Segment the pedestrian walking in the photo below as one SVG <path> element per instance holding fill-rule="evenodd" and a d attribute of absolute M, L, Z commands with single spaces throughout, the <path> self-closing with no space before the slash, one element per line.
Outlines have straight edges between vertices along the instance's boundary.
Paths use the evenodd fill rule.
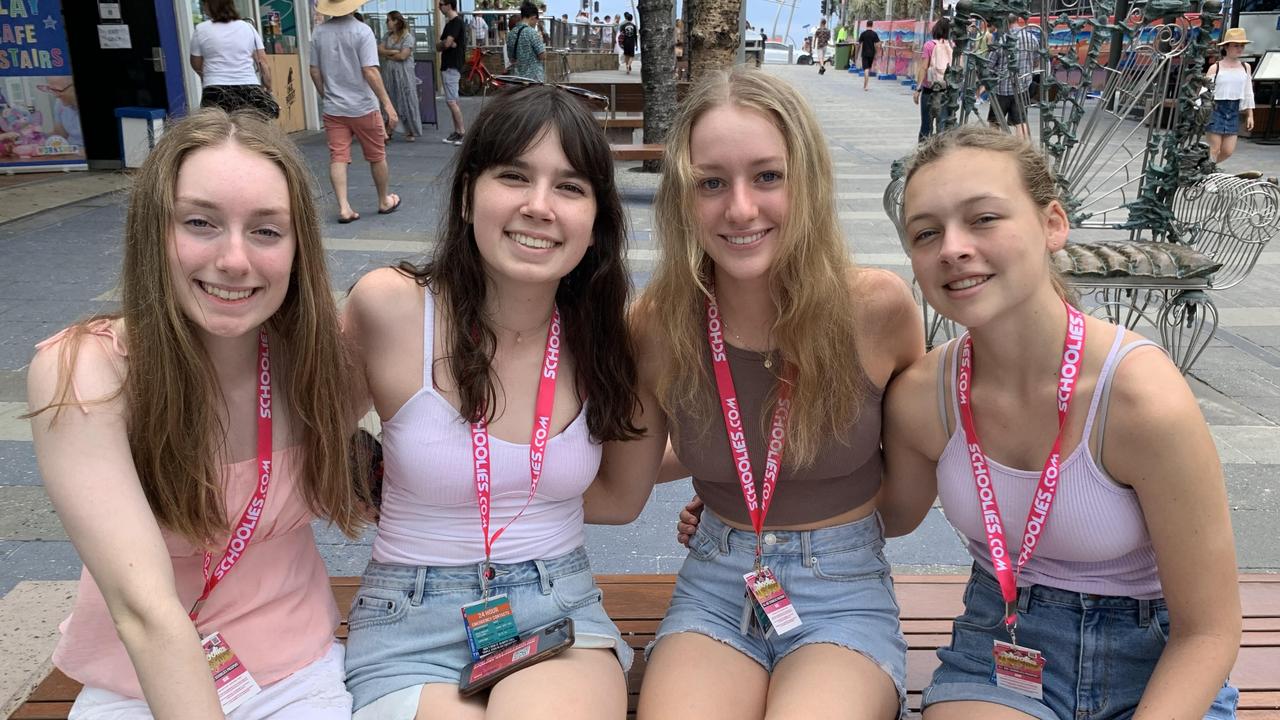
<path fill-rule="evenodd" d="M 1252 82 L 1252 71 L 1249 65 L 1240 60 L 1245 45 L 1249 43 L 1243 28 L 1229 28 L 1219 44 L 1224 56 L 1208 70 L 1207 75 L 1214 80 L 1214 104 L 1212 117 L 1206 129 L 1206 135 L 1210 149 L 1210 157 L 1216 163 L 1224 162 L 1235 152 L 1240 123 L 1240 113 L 1244 113 L 1246 131 L 1252 131 L 1254 126 L 1253 111 L 1255 104 Z"/>
<path fill-rule="evenodd" d="M 297 147 L 280 129 L 251 111 L 229 115 L 214 107 L 168 125 L 132 182 L 125 229 L 120 311 L 83 320 L 40 344 L 27 374 L 32 437 L 45 489 L 84 565 L 75 602 L 53 654 L 53 665 L 83 684 L 69 715 L 81 720 L 269 718 L 350 719 L 351 697 L 344 686 L 343 645 L 333 640 L 339 615 L 310 523 L 320 516 L 356 538 L 365 515 L 346 453 L 356 406 L 350 392 L 350 360 L 339 338 L 338 318 L 306 163 Z"/>
<path fill-rule="evenodd" d="M 395 126 L 400 119 L 382 82 L 375 38 L 371 29 L 352 15 L 366 0 L 317 0 L 316 11 L 330 18 L 313 30 L 309 74 L 323 100 L 323 122 L 330 154 L 329 175 L 339 207 L 338 222 L 344 224 L 359 220 L 360 214 L 353 210 L 348 198 L 348 167 L 353 139 L 359 142 L 364 159 L 368 162 L 378 197 L 379 214 L 387 214 L 397 211 L 402 199 L 389 191 L 389 168 L 385 153 L 386 125 Z M 384 114 L 379 113 L 380 103 Z"/>
<path fill-rule="evenodd" d="M 521 22 L 515 25 L 508 34 L 506 48 L 511 64 L 507 69 L 507 73 L 545 83 L 545 46 L 539 28 L 539 8 L 528 0 L 520 5 Z"/>
<path fill-rule="evenodd" d="M 233 0 L 202 0 L 208 18 L 193 29 L 190 48 L 190 64 L 202 81 L 201 107 L 218 107 L 228 112 L 246 108 L 252 109 L 273 120 L 279 116 L 280 108 L 271 93 L 272 80 L 262 39 L 256 28 L 241 19 Z"/>
<path fill-rule="evenodd" d="M 1012 15 L 1009 20 L 1010 28 L 1006 37 L 997 37 L 990 45 L 989 58 L 996 80 L 993 100 L 988 110 L 988 123 L 995 127 L 1001 127 L 1001 118 L 1013 134 L 1029 139 L 1030 133 L 1027 121 L 1027 111 L 1031 103 L 1030 91 L 1033 85 L 1039 49 L 1038 33 L 1033 33 L 1027 25 L 1025 18 Z"/>
<path fill-rule="evenodd" d="M 387 16 L 388 32 L 379 49 L 379 54 L 383 59 L 382 76 L 384 85 L 398 116 L 408 142 L 415 142 L 422 133 L 420 106 L 413 54 L 415 47 L 415 36 L 409 29 L 405 18 L 400 12 L 392 10 Z M 396 126 L 388 124 L 386 129 L 387 139 L 391 140 Z"/>
<path fill-rule="evenodd" d="M 444 228 L 429 263 L 376 270 L 361 278 L 350 294 L 343 325 L 358 356 L 369 403 L 382 419 L 386 487 L 373 554 L 349 614 L 347 676 L 358 720 L 411 720 L 421 707 L 440 718 L 537 716 L 576 720 L 625 717 L 627 705 L 625 674 L 633 654 L 604 610 L 584 545 L 583 494 L 595 478 L 604 441 L 632 438 L 636 372 L 625 320 L 628 280 L 624 253 L 625 219 L 607 141 L 588 109 L 573 95 L 553 86 L 537 85 L 498 95 L 483 107 L 454 166 Z M 564 618 L 572 619 L 575 645 L 553 658 L 521 663 L 489 692 L 469 699 L 458 692 L 473 677 L 467 667 L 480 657 L 503 660 L 494 648 Z"/>
<path fill-rule="evenodd" d="M 632 66 L 638 41 L 638 29 L 630 12 L 624 12 L 624 22 L 620 25 L 618 35 L 618 42 L 622 51 L 626 74 L 632 73 Z"/>
<path fill-rule="evenodd" d="M 445 144 L 461 145 L 465 132 L 464 118 L 459 103 L 459 84 L 465 60 L 466 46 L 466 30 L 464 21 L 457 9 L 457 0 L 439 0 L 439 9 L 446 19 L 439 41 L 439 50 L 441 57 L 441 76 L 444 98 L 451 117 L 453 132 L 442 140 Z"/>
<path fill-rule="evenodd" d="M 828 27 L 826 18 L 820 20 L 819 27 L 815 30 L 814 36 L 815 54 L 814 58 L 818 66 L 818 71 L 820 75 L 825 74 L 826 70 L 828 46 L 831 39 L 831 31 Z"/>
<path fill-rule="evenodd" d="M 945 93 L 945 75 L 953 56 L 953 45 L 949 38 L 950 22 L 946 17 L 936 22 L 932 30 L 931 39 L 924 44 L 922 55 L 922 60 L 916 79 L 917 87 L 913 94 L 913 101 L 920 106 L 921 118 L 921 126 L 918 135 L 919 140 L 946 129 L 945 122 L 939 118 L 941 111 L 940 103 Z"/>
<path fill-rule="evenodd" d="M 889 379 L 924 353 L 923 328 L 906 283 L 886 271 L 854 268 L 835 216 L 835 182 L 823 130 L 803 97 L 781 79 L 754 69 L 738 68 L 693 87 L 672 128 L 654 210 L 662 260 L 632 315 L 640 366 L 640 410 L 634 424 L 646 430 L 638 441 L 609 443 L 598 479 L 586 496 L 587 518 L 623 523 L 637 515 L 656 482 L 690 475 L 708 510 L 680 571 L 670 605 L 648 658 L 637 718 L 758 718 L 768 716 L 799 718 L 895 718 L 905 713 L 906 644 L 901 631 L 875 501 L 880 482 L 880 396 Z M 791 611 L 778 613 L 787 603 L 757 603 L 759 596 L 789 598 Z M 669 437 L 674 459 L 663 460 Z"/>
<path fill-rule="evenodd" d="M 903 242 L 925 301 L 967 334 L 936 349 L 894 380 L 885 400 L 885 482 L 879 498 L 888 535 L 910 532 L 940 500 L 944 516 L 962 537 L 975 563 L 949 645 L 936 651 L 940 664 L 922 698 L 925 717 L 990 717 L 1073 718 L 1105 706 L 1107 717 L 1234 718 L 1239 693 L 1226 683 L 1241 641 L 1241 616 L 1236 557 L 1221 461 L 1195 395 L 1163 349 L 1140 335 L 1080 311 L 1055 271 L 1049 254 L 1066 246 L 1071 226 L 1046 156 L 1026 140 L 987 127 L 968 125 L 929 139 L 906 164 Z"/>
<path fill-rule="evenodd" d="M 863 72 L 864 82 L 864 91 L 869 90 L 869 79 L 872 73 L 879 46 L 881 40 L 877 32 L 873 28 L 875 22 L 869 20 L 866 27 L 858 37 L 856 42 Z"/>

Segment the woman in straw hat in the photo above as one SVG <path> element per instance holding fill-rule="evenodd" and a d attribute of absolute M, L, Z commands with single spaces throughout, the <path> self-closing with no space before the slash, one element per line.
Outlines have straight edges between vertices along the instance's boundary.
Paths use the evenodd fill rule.
<path fill-rule="evenodd" d="M 1244 113 L 1246 130 L 1252 132 L 1254 123 L 1252 110 L 1255 105 L 1252 87 L 1252 72 L 1250 66 L 1240 60 L 1245 45 L 1249 43 L 1243 28 L 1231 28 L 1226 31 L 1219 45 L 1223 48 L 1223 57 L 1209 69 L 1207 76 L 1214 80 L 1214 105 L 1213 114 L 1206 128 L 1211 158 L 1216 163 L 1222 163 L 1234 153 L 1240 126 L 1240 112 Z"/>

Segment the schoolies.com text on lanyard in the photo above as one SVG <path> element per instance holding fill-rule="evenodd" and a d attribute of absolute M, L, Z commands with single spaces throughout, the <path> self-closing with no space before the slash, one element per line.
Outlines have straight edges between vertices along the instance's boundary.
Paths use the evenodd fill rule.
<path fill-rule="evenodd" d="M 1005 623 L 1015 644 L 1017 589 L 1017 574 L 1030 559 L 1043 532 L 1057 492 L 1063 430 L 1080 371 L 1085 343 L 1085 321 L 1081 312 L 1065 302 L 1068 322 L 1062 354 L 1057 393 L 1058 431 L 1041 473 L 1039 483 L 1028 512 L 1020 552 L 1015 564 L 1011 562 L 999 507 L 987 465 L 986 456 L 978 436 L 971 401 L 973 366 L 973 345 L 971 337 L 966 334 L 961 345 L 957 376 L 957 395 L 961 420 L 967 443 L 967 450 L 976 487 L 993 567 L 1000 586 L 1005 606 Z"/>
<path fill-rule="evenodd" d="M 270 359 L 267 333 L 265 327 L 259 330 L 257 362 L 255 371 L 258 377 L 257 447 L 257 465 L 258 481 L 251 497 L 233 531 L 221 560 L 211 573 L 212 553 L 204 552 L 203 570 L 204 584 L 202 593 L 189 610 L 190 619 L 195 622 L 203 605 L 214 589 L 243 557 L 257 528 L 264 509 L 272 475 L 272 400 Z"/>
<path fill-rule="evenodd" d="M 488 592 L 487 581 L 493 579 L 494 572 L 491 566 L 492 545 L 527 509 L 535 495 L 545 463 L 555 397 L 561 340 L 561 323 L 558 308 L 554 308 L 547 336 L 535 405 L 535 417 L 529 446 L 530 482 L 529 496 L 520 511 L 500 529 L 490 535 L 491 500 L 490 439 L 483 414 L 471 427 L 473 459 L 473 471 L 485 550 L 484 593 Z"/>
<path fill-rule="evenodd" d="M 755 568 L 757 572 L 761 569 L 762 539 L 764 524 L 777 485 L 785 442 L 786 427 L 791 395 L 791 366 L 785 363 L 783 376 L 772 418 L 761 490 L 758 498 L 750 458 L 742 423 L 742 415 L 725 349 L 723 324 L 713 291 L 706 301 L 707 329 L 716 386 L 720 399 L 725 427 L 734 465 L 756 537 Z"/>

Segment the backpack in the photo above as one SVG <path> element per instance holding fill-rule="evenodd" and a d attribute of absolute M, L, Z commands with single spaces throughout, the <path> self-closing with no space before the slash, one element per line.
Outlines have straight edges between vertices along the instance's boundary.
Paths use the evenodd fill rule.
<path fill-rule="evenodd" d="M 926 78 L 926 85 L 931 89 L 942 89 L 945 84 L 945 74 L 953 59 L 953 48 L 950 41 L 945 39 L 936 41 L 931 52 Z"/>

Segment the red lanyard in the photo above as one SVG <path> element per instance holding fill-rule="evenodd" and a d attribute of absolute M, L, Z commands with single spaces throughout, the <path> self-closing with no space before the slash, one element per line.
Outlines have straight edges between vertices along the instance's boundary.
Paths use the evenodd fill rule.
<path fill-rule="evenodd" d="M 211 573 L 212 554 L 206 551 L 204 555 L 203 569 L 204 585 L 203 592 L 193 605 L 189 615 L 192 621 L 196 620 L 203 605 L 213 590 L 242 558 L 256 530 L 264 509 L 272 472 L 272 401 L 270 360 L 267 333 L 265 327 L 259 330 L 259 341 L 257 369 L 259 390 L 258 395 L 257 439 L 258 461 L 256 468 L 258 475 L 258 483 L 230 538 L 221 560 Z"/>
<path fill-rule="evenodd" d="M 966 436 L 968 453 L 980 503 L 992 561 L 1005 604 L 1005 623 L 1012 630 L 1016 625 L 1016 605 L 1017 597 L 1016 574 L 1030 559 L 1043 531 L 1058 488 L 1060 454 L 1063 429 L 1080 370 L 1085 342 L 1085 321 L 1083 315 L 1073 307 L 1066 305 L 1068 324 L 1059 376 L 1057 398 L 1059 429 L 1041 474 L 1035 497 L 1029 510 L 1019 556 L 1012 568 L 999 508 L 987 465 L 986 457 L 977 434 L 971 403 L 973 351 L 971 338 L 966 334 L 961 346 L 957 379 L 957 391 L 961 422 Z"/>
<path fill-rule="evenodd" d="M 743 429 L 741 411 L 725 350 L 724 329 L 715 297 L 713 293 L 706 301 L 707 315 L 707 330 L 717 390 L 720 397 L 723 418 L 734 465 L 757 540 L 755 565 L 759 566 L 762 549 L 761 537 L 780 471 L 785 439 L 791 392 L 790 367 L 786 366 L 772 419 L 761 492 L 757 498 L 752 466 Z"/>
<path fill-rule="evenodd" d="M 535 420 L 531 436 L 529 454 L 531 485 L 526 503 L 514 517 L 493 534 L 489 534 L 491 506 L 490 443 L 486 422 L 483 417 L 472 424 L 471 435 L 473 454 L 473 471 L 485 549 L 485 581 L 492 579 L 493 573 L 490 563 L 492 545 L 526 510 L 535 495 L 545 462 L 554 403 L 561 341 L 560 316 L 556 307 L 553 312 L 547 336 L 535 407 Z"/>

